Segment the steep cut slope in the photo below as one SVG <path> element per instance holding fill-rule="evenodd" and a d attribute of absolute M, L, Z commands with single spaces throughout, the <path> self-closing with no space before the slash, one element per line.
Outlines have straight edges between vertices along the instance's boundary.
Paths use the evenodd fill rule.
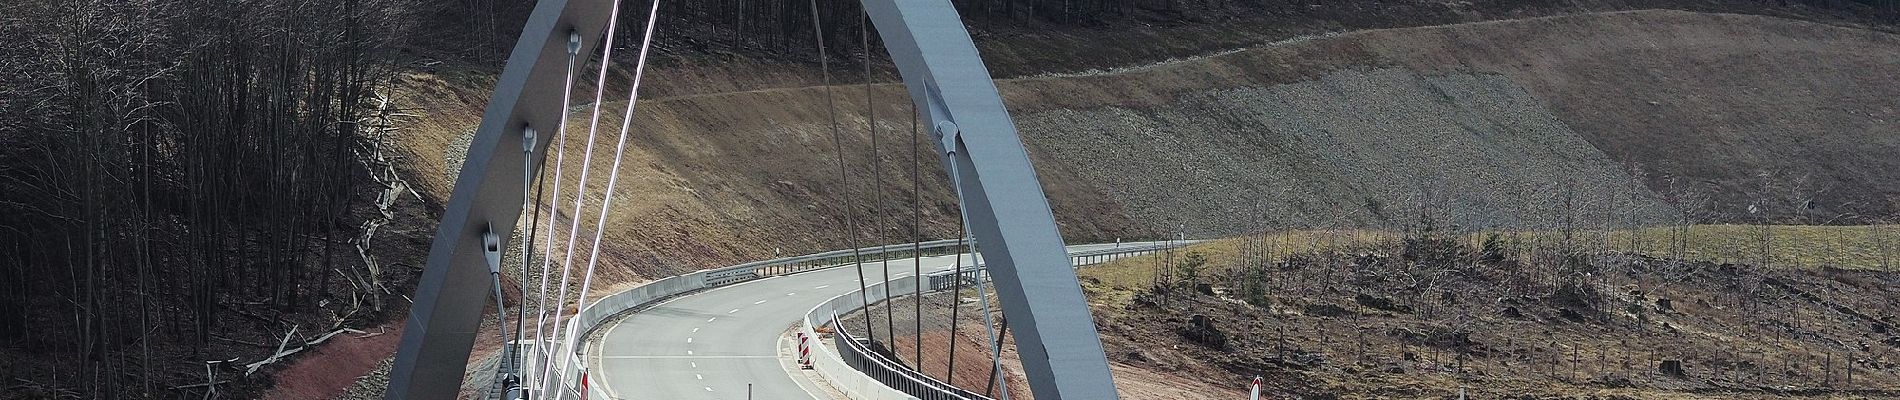
<path fill-rule="evenodd" d="M 1423 75 L 1400 69 L 1337 70 L 1309 82 L 1193 92 L 1164 105 L 1047 110 L 1020 115 L 1030 140 L 1110 192 L 1142 221 L 1230 221 L 1228 230 L 1191 230 L 1196 235 L 1233 233 L 1233 229 L 1297 226 L 1381 225 L 1414 221 L 1420 212 L 1442 213 L 1461 226 L 1520 226 L 1561 211 L 1563 203 L 1556 195 L 1571 187 L 1595 195 L 1634 190 L 1636 211 L 1648 219 L 1673 213 L 1646 190 L 1628 187 L 1629 175 L 1504 76 L 1464 74 Z"/>
<path fill-rule="evenodd" d="M 1248 116 L 1278 108 L 1306 108 L 1349 118 L 1298 125 L 1315 117 L 1265 115 L 1257 121 L 1229 122 L 1215 131 L 1264 132 L 1267 137 L 1297 137 L 1323 131 L 1386 132 L 1446 128 L 1445 120 L 1536 121 L 1537 113 L 1555 116 L 1545 128 L 1572 131 L 1613 161 L 1603 170 L 1643 170 L 1647 186 L 1661 192 L 1681 192 L 1668 181 L 1709 183 L 1695 188 L 1717 198 L 1712 210 L 1728 219 L 1746 218 L 1746 204 L 1759 202 L 1780 220 L 1825 220 L 1844 214 L 1882 217 L 1895 211 L 1896 176 L 1885 174 L 1893 160 L 1879 157 L 1896 149 L 1895 111 L 1890 100 L 1900 86 L 1900 43 L 1890 34 L 1765 17 L 1664 11 L 1642 11 L 1362 32 L 1294 42 L 1101 76 L 1015 81 L 1011 104 L 1028 119 L 1049 108 L 1064 113 L 1103 107 L 1096 99 L 1110 99 L 1113 108 L 1235 117 L 1180 100 L 1230 89 L 1274 85 L 1278 95 L 1264 101 L 1293 103 L 1289 106 L 1241 106 L 1222 101 L 1217 107 L 1249 108 Z M 1451 92 L 1422 97 L 1392 92 L 1394 82 L 1365 81 L 1339 71 L 1391 67 L 1455 82 L 1460 75 L 1496 75 L 1489 87 L 1529 95 L 1488 99 Z M 1538 133 L 1512 131 L 1506 124 L 1477 129 L 1484 141 L 1510 136 L 1537 141 Z M 1416 112 L 1427 98 L 1459 112 Z M 1323 98 L 1300 95 L 1302 85 L 1331 86 Z M 1411 135 L 1382 135 L 1386 144 L 1404 146 Z M 1266 203 L 1298 203 L 1267 193 Z M 1521 179 L 1537 183 L 1552 176 L 1531 174 Z M 1141 127 L 1104 128 L 1134 134 Z M 1144 198 L 1176 198 L 1166 193 L 1148 193 Z M 1386 118 L 1388 129 L 1365 124 Z M 1057 125 L 1050 139 L 1070 133 Z M 1130 189 L 1165 190 L 1136 183 Z"/>
<path fill-rule="evenodd" d="M 1734 219 L 1740 206 L 1756 201 L 1780 216 L 1888 215 L 1900 184 L 1887 155 L 1900 146 L 1891 99 L 1900 93 L 1900 39 L 1884 33 L 1766 17 L 1665 11 L 1641 11 L 1342 34 L 1094 75 L 1000 80 L 1067 234 L 1074 241 L 1165 234 L 1184 226 L 1192 234 L 1225 234 L 1263 224 L 1398 224 L 1417 212 L 1445 213 L 1466 224 L 1493 226 L 1540 220 L 1583 203 L 1639 205 L 1638 221 L 1673 213 L 1657 199 L 1679 197 L 1684 182 L 1707 182 L 1717 210 Z M 771 89 L 658 98 L 642 102 L 608 243 L 618 278 L 652 276 L 783 251 L 811 250 L 844 242 L 845 199 L 855 202 L 866 242 L 902 240 L 909 231 L 909 108 L 895 84 L 871 87 L 875 108 L 866 105 L 862 86 L 838 86 L 829 93 L 838 105 L 830 109 L 824 88 Z M 442 179 L 418 185 L 445 194 L 457 138 L 473 129 L 482 81 L 454 83 L 419 74 L 406 81 L 423 123 L 408 134 L 414 176 Z M 953 200 L 926 148 L 922 208 L 925 236 L 953 236 Z M 874 197 L 865 109 L 879 116 L 884 205 L 866 209 Z M 836 110 L 852 189 L 843 189 L 828 120 Z M 615 112 L 602 118 L 603 142 L 619 127 Z M 1794 215 L 1791 198 L 1812 198 L 1811 210 Z M 865 223 L 878 209 L 891 216 L 888 223 Z M 1646 185 L 1629 185 L 1631 169 L 1639 169 Z M 595 171 L 606 168 L 608 152 L 598 150 Z M 584 143 L 572 139 L 567 154 L 579 155 Z M 587 121 L 576 119 L 573 133 L 578 138 Z M 570 180 L 579 157 L 568 158 Z"/>

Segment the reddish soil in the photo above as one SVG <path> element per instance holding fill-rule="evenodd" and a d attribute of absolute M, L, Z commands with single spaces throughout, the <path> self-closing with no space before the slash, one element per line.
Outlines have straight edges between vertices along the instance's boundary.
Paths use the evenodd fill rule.
<path fill-rule="evenodd" d="M 340 334 L 318 347 L 315 351 L 301 357 L 294 363 L 277 373 L 278 381 L 262 398 L 274 400 L 304 400 L 333 399 L 341 397 L 344 391 L 393 353 L 396 345 L 402 334 L 405 315 L 392 318 L 396 322 L 364 330 L 366 335 Z"/>

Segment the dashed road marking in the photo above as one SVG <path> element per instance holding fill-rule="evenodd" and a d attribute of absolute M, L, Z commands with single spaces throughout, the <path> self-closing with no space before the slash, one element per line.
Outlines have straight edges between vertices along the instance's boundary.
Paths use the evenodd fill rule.
<path fill-rule="evenodd" d="M 823 285 L 819 286 L 813 288 L 815 289 L 823 289 L 828 287 L 831 285 Z"/>
<path fill-rule="evenodd" d="M 704 387 L 705 391 L 712 392 L 713 390 L 712 388 L 708 387 Z"/>
<path fill-rule="evenodd" d="M 692 331 L 693 333 L 697 333 L 701 328 L 695 327 Z"/>
<path fill-rule="evenodd" d="M 735 313 L 740 310 L 738 309 L 733 309 L 728 312 L 730 314 Z"/>
<path fill-rule="evenodd" d="M 687 343 L 691 343 L 693 342 L 693 338 L 689 337 L 685 339 Z"/>
<path fill-rule="evenodd" d="M 717 319 L 715 318 L 717 317 L 712 317 L 707 320 L 708 323 L 712 322 Z"/>
<path fill-rule="evenodd" d="M 762 304 L 767 301 L 765 300 L 758 300 L 760 301 L 756 301 L 752 304 L 758 305 L 759 304 Z"/>
<path fill-rule="evenodd" d="M 699 374 L 695 374 L 695 377 L 700 380 L 704 380 L 703 375 Z"/>
<path fill-rule="evenodd" d="M 794 292 L 790 293 L 787 293 L 786 296 L 793 296 L 797 294 Z"/>

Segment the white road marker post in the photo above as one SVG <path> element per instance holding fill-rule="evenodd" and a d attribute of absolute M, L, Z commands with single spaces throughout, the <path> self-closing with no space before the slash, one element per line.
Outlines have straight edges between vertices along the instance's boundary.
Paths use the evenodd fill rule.
<path fill-rule="evenodd" d="M 1252 380 L 1250 392 L 1250 400 L 1259 400 L 1261 391 L 1263 384 L 1262 377 L 1257 376 Z"/>

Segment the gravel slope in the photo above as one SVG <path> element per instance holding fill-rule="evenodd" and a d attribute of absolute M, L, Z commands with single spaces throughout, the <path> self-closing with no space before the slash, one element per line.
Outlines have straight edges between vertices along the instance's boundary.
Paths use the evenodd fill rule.
<path fill-rule="evenodd" d="M 1511 226 L 1558 212 L 1563 204 L 1553 197 L 1569 184 L 1592 198 L 1607 201 L 1634 190 L 1641 213 L 1650 218 L 1674 214 L 1649 189 L 1631 185 L 1630 176 L 1505 76 L 1485 74 L 1422 74 L 1399 69 L 1340 70 L 1308 82 L 1198 92 L 1161 106 L 1049 110 L 1019 116 L 1026 135 L 1039 149 L 1103 188 L 1141 221 L 1178 222 L 1195 227 L 1189 235 L 1227 235 L 1255 227 L 1400 224 L 1412 222 L 1420 212 L 1438 213 L 1464 226 Z"/>

